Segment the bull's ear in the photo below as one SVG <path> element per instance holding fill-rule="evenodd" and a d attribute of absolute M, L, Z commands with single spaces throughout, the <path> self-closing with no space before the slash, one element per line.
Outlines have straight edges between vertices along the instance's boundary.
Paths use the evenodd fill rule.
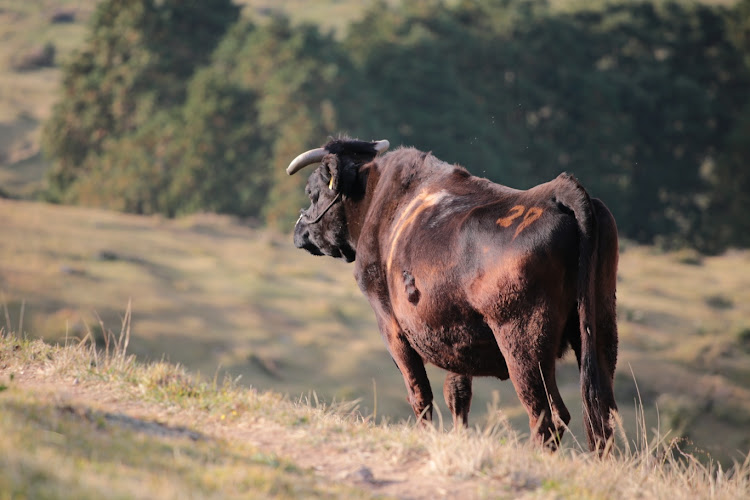
<path fill-rule="evenodd" d="M 339 160 L 336 155 L 329 154 L 323 161 L 323 164 L 326 168 L 330 177 L 329 183 L 328 185 L 329 189 L 335 192 L 338 192 L 340 188 L 340 175 Z"/>

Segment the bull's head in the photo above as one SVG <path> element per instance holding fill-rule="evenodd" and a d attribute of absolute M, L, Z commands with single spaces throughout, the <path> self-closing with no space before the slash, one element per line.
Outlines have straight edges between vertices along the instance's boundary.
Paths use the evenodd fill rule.
<path fill-rule="evenodd" d="M 366 177 L 360 173 L 360 167 L 373 159 L 376 155 L 390 147 L 387 140 L 368 142 L 344 139 L 330 141 L 324 146 L 301 154 L 294 159 L 287 169 L 287 174 L 292 175 L 308 165 L 320 163 L 319 167 L 310 175 L 305 190 L 311 201 L 310 207 L 306 210 L 302 210 L 295 226 L 294 237 L 295 246 L 306 250 L 313 255 L 326 255 L 352 262 L 356 257 L 355 244 L 349 230 L 347 215 L 353 213 L 353 207 L 346 208 L 360 201 L 364 197 Z"/>

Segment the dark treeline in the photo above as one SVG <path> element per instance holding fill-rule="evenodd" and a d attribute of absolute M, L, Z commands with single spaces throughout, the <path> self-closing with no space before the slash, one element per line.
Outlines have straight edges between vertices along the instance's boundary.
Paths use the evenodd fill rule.
<path fill-rule="evenodd" d="M 608 2 L 568 11 L 551 10 L 544 0 L 461 1 L 447 6 L 437 0 L 421 0 L 396 8 L 377 3 L 339 39 L 311 25 L 294 25 L 281 14 L 260 22 L 242 18 L 230 0 L 187 2 L 176 0 L 104 0 L 93 15 L 88 41 L 65 67 L 62 96 L 45 128 L 44 145 L 55 166 L 50 172 L 48 198 L 54 201 L 104 206 L 137 213 L 161 213 L 173 216 L 198 211 L 212 211 L 256 217 L 286 229 L 303 203 L 302 176 L 287 177 L 283 169 L 296 154 L 341 133 L 365 139 L 387 138 L 393 144 L 413 145 L 495 181 L 522 189 L 550 179 L 565 170 L 576 174 L 593 195 L 604 199 L 616 215 L 622 235 L 638 241 L 673 246 L 687 245 L 715 253 L 730 245 L 750 247 L 750 75 L 750 0 L 743 0 L 732 8 L 664 2 Z"/>

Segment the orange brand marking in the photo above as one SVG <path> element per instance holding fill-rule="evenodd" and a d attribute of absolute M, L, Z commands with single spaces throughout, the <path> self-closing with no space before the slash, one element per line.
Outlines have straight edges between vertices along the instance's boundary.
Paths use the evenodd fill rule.
<path fill-rule="evenodd" d="M 502 227 L 508 227 L 512 224 L 514 220 L 521 216 L 525 212 L 525 207 L 521 205 L 516 205 L 511 209 L 506 217 L 500 218 L 495 222 Z"/>
<path fill-rule="evenodd" d="M 523 215 L 523 219 L 518 226 L 513 237 L 514 239 L 528 226 L 541 217 L 544 209 L 537 207 L 530 207 L 527 212 L 525 205 L 517 205 L 509 210 L 508 214 L 504 217 L 497 219 L 496 223 L 505 228 L 510 227 L 517 219 Z"/>
<path fill-rule="evenodd" d="M 543 214 L 543 209 L 536 207 L 531 207 L 526 213 L 523 220 L 519 225 L 514 235 L 514 240 L 519 234 L 519 233 L 539 218 Z"/>

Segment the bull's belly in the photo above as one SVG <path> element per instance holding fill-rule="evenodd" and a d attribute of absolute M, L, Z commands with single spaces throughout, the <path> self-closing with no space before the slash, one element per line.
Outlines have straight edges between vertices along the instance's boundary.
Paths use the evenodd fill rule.
<path fill-rule="evenodd" d="M 484 322 L 443 326 L 436 328 L 417 322 L 410 322 L 409 328 L 405 328 L 406 336 L 411 346 L 417 351 L 424 361 L 451 372 L 471 376 L 491 376 L 507 380 L 508 374 L 507 366 L 491 330 Z"/>

